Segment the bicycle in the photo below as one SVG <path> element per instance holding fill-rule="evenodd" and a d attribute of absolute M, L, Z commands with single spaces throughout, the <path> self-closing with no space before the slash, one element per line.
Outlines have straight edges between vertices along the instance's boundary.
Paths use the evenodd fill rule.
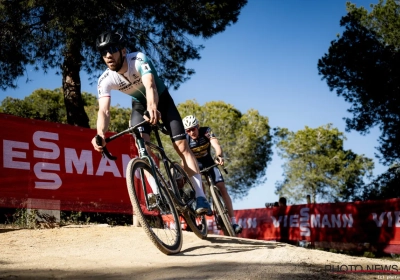
<path fill-rule="evenodd" d="M 139 152 L 139 157 L 131 159 L 127 165 L 126 178 L 128 192 L 134 212 L 143 228 L 153 244 L 162 252 L 167 255 L 179 253 L 182 246 L 182 232 L 180 216 L 182 216 L 188 227 L 199 237 L 203 239 L 207 236 L 207 222 L 204 216 L 198 216 L 195 211 L 195 201 L 196 203 L 195 191 L 187 174 L 179 164 L 170 160 L 165 153 L 159 133 L 159 131 L 168 135 L 168 131 L 159 123 L 156 125 L 152 126 L 157 141 L 157 145 L 143 139 L 138 128 L 148 121 L 144 121 L 136 125 L 105 139 L 105 142 L 108 143 L 125 134 L 134 134 Z M 147 151 L 146 147 L 158 152 L 164 164 L 165 172 L 168 180 L 165 179 L 158 167 Z M 150 203 L 148 195 L 152 189 L 149 182 L 150 177 L 154 178 L 158 192 L 154 203 Z M 111 154 L 105 146 L 103 149 L 103 155 L 112 160 L 118 159 Z M 176 180 L 177 176 L 183 179 L 183 185 L 179 189 Z M 96 136 L 97 145 L 101 145 L 101 140 L 100 136 Z M 174 176 L 170 173 L 173 169 Z"/>
<path fill-rule="evenodd" d="M 209 170 L 220 165 L 217 163 L 204 169 L 200 171 L 200 172 L 205 179 L 206 184 L 203 183 L 205 190 L 206 195 L 211 207 L 213 213 L 214 219 L 218 229 L 221 229 L 226 236 L 230 236 L 235 237 L 236 235 L 234 230 L 231 224 L 231 221 L 228 210 L 223 199 L 219 189 L 215 184 L 209 172 Z M 224 171 L 227 175 L 227 169 L 223 168 Z"/>

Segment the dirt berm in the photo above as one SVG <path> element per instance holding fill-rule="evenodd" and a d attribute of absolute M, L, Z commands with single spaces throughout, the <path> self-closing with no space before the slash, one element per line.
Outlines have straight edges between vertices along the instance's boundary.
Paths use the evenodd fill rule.
<path fill-rule="evenodd" d="M 192 233 L 184 231 L 182 252 L 176 255 L 168 256 L 160 252 L 152 244 L 141 228 L 131 227 L 99 225 L 95 226 L 72 226 L 53 229 L 31 230 L 0 229 L 0 279 L 189 279 L 193 280 L 200 279 L 400 279 L 400 274 L 388 274 L 388 269 L 393 273 L 400 270 L 400 261 L 396 260 L 371 259 L 362 257 L 355 257 L 293 246 L 288 244 L 211 235 L 205 240 L 201 240 Z M 370 270 L 369 274 L 361 273 L 362 270 Z M 337 273 L 338 268 L 343 272 L 347 269 L 347 273 Z"/>

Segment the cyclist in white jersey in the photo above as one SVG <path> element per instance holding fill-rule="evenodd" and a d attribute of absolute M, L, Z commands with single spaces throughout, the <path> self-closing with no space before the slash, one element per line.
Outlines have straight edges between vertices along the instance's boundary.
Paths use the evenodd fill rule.
<path fill-rule="evenodd" d="M 102 146 L 97 145 L 95 137 L 91 140 L 95 150 L 101 152 L 103 148 L 106 144 L 104 140 L 110 121 L 111 90 L 116 90 L 120 91 L 132 97 L 132 104 L 131 125 L 133 126 L 144 120 L 143 115 L 145 111 L 149 111 L 149 123 L 139 128 L 145 140 L 150 141 L 151 124 L 156 124 L 160 118 L 170 133 L 171 140 L 175 149 L 183 161 L 185 170 L 188 173 L 195 188 L 197 200 L 197 206 L 196 211 L 199 215 L 207 213 L 210 207 L 204 195 L 199 167 L 195 158 L 187 143 L 184 129 L 181 117 L 164 83 L 159 77 L 155 68 L 151 61 L 144 53 L 138 52 L 128 53 L 124 45 L 124 39 L 122 35 L 117 32 L 104 32 L 97 38 L 96 46 L 108 68 L 100 77 L 98 81 L 98 87 L 99 107 L 97 123 L 97 133 L 103 140 Z M 152 191 L 156 194 L 155 187 Z"/>

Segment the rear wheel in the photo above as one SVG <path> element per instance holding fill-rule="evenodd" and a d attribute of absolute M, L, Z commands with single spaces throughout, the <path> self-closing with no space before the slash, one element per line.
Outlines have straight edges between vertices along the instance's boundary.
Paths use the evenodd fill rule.
<path fill-rule="evenodd" d="M 199 216 L 193 211 L 187 211 L 183 214 L 186 223 L 195 234 L 198 238 L 205 239 L 207 236 L 208 232 L 207 225 L 207 221 L 204 215 Z"/>
<path fill-rule="evenodd" d="M 129 196 L 133 207 L 134 213 L 137 217 L 141 225 L 152 242 L 160 251 L 168 255 L 179 253 L 182 246 L 182 232 L 180 224 L 179 216 L 168 192 L 166 188 L 167 184 L 157 170 L 154 180 L 158 180 L 160 184 L 159 196 L 157 198 L 153 208 L 149 209 L 146 205 L 146 201 L 143 194 L 145 188 L 149 193 L 152 189 L 145 177 L 153 176 L 151 166 L 144 160 L 136 158 L 131 160 L 127 167 L 126 179 Z"/>
<path fill-rule="evenodd" d="M 215 216 L 220 226 L 224 233 L 224 235 L 235 237 L 236 236 L 230 221 L 230 216 L 229 216 L 227 207 L 226 207 L 222 197 L 219 190 L 216 186 L 212 185 L 210 188 L 210 191 L 213 199 L 214 213 Z"/>
<path fill-rule="evenodd" d="M 171 166 L 172 170 L 172 174 L 178 188 L 176 191 L 178 199 L 188 206 L 181 212 L 184 218 L 187 225 L 195 235 L 202 239 L 206 239 L 208 232 L 207 227 L 207 223 L 206 219 L 204 215 L 198 216 L 195 211 L 196 203 L 195 191 L 187 174 L 183 169 L 178 163 L 174 162 Z"/>

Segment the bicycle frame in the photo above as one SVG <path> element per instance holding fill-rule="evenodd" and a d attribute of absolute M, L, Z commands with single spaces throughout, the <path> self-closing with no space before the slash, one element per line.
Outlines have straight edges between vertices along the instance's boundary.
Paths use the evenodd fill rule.
<path fill-rule="evenodd" d="M 135 139 L 138 148 L 139 158 L 147 160 L 151 167 L 153 175 L 156 173 L 156 169 L 158 168 L 147 151 L 146 146 L 150 147 L 160 153 L 167 176 L 169 180 L 166 180 L 170 185 L 175 195 L 178 191 L 178 187 L 173 179 L 169 166 L 172 162 L 165 153 L 159 133 L 159 130 L 168 136 L 168 133 L 162 125 L 158 123 L 152 127 L 156 137 L 157 145 L 143 139 L 140 133 L 137 128 L 148 122 L 144 121 L 123 131 L 109 137 L 105 139 L 106 143 L 107 143 L 123 135 L 130 133 L 135 135 Z M 176 195 L 171 196 L 179 209 L 183 211 L 186 206 L 181 200 L 176 199 Z M 103 147 L 103 155 L 112 160 L 116 160 L 117 158 L 109 153 L 106 147 Z M 148 208 L 149 205 L 147 195 L 148 194 L 146 189 L 143 189 L 145 195 L 146 207 Z M 157 188 L 160 189 L 160 182 L 156 179 Z M 101 139 L 96 139 L 98 146 L 100 142 L 101 144 Z"/>
<path fill-rule="evenodd" d="M 165 134 L 169 134 L 161 124 L 157 124 L 151 128 L 155 133 L 157 145 L 143 139 L 138 128 L 148 121 L 144 121 L 119 133 L 105 139 L 106 144 L 107 143 L 127 133 L 134 134 L 136 143 L 138 150 L 139 157 L 130 160 L 127 167 L 127 182 L 128 192 L 134 211 L 137 212 L 138 218 L 150 240 L 165 254 L 172 254 L 180 251 L 182 244 L 182 234 L 181 221 L 179 215 L 183 217 L 186 223 L 199 238 L 204 239 L 207 235 L 207 225 L 204 216 L 197 217 L 193 202 L 197 201 L 194 196 L 195 192 L 190 179 L 187 174 L 179 164 L 170 160 L 164 150 L 161 139 L 159 134 L 159 130 Z M 165 177 L 162 173 L 151 156 L 153 152 L 158 153 L 162 159 L 168 181 Z M 174 178 L 179 174 L 184 177 L 185 187 L 182 187 L 182 191 L 191 189 L 190 194 L 181 195 L 180 190 Z M 150 211 L 157 208 L 157 217 L 161 216 L 161 223 L 157 218 L 153 219 L 149 223 L 143 211 L 144 206 Z M 142 204 L 138 199 L 136 188 L 135 177 L 139 174 L 140 179 L 138 184 L 143 193 Z M 151 197 L 156 197 L 156 202 L 149 203 L 149 194 L 146 189 L 149 187 L 158 189 L 158 193 Z M 111 155 L 104 145 L 102 154 L 111 160 L 116 160 L 116 157 Z M 155 179 L 156 186 L 152 186 L 148 180 L 149 176 Z M 97 135 L 96 142 L 99 146 L 102 145 L 102 138 Z M 168 223 L 172 223 L 172 228 Z M 178 226 L 179 230 L 175 230 Z"/>
<path fill-rule="evenodd" d="M 168 135 L 165 129 L 159 125 L 153 126 L 153 130 L 157 141 L 157 145 L 143 139 L 140 134 L 136 129 L 134 132 L 135 136 L 139 149 L 139 157 L 143 159 L 147 159 L 152 167 L 153 174 L 157 168 L 158 168 L 151 158 L 147 151 L 146 146 L 160 153 L 163 164 L 168 178 L 167 182 L 169 182 L 170 186 L 175 195 L 178 191 L 178 187 L 175 182 L 172 178 L 172 175 L 170 169 L 170 165 L 172 162 L 165 153 L 161 139 L 159 134 L 159 130 L 163 132 L 164 134 Z M 172 197 L 177 206 L 182 212 L 186 206 L 182 201 L 176 199 L 176 195 L 172 196 Z M 157 179 L 157 184 L 158 188 L 160 187 Z"/>
<path fill-rule="evenodd" d="M 209 175 L 209 170 L 215 167 L 217 167 L 220 165 L 218 164 L 214 164 L 210 166 L 201 170 L 200 169 L 200 174 L 206 179 L 207 183 L 207 191 L 203 186 L 203 188 L 205 192 L 209 192 L 212 190 L 210 190 L 211 186 L 215 185 L 215 184 L 212 179 L 210 173 Z M 227 173 L 227 171 L 224 167 L 224 172 Z M 209 195 L 209 197 L 211 197 L 211 193 Z"/>
<path fill-rule="evenodd" d="M 169 186 L 167 187 L 175 207 L 178 212 L 184 219 L 187 225 L 194 233 L 198 237 L 202 239 L 206 238 L 207 234 L 207 228 L 205 216 L 198 216 L 193 208 L 193 204 L 197 199 L 194 197 L 186 197 L 185 199 L 181 196 L 179 188 L 171 172 L 171 168 L 185 176 L 187 181 L 190 182 L 190 180 L 186 173 L 179 164 L 171 161 L 165 153 L 159 133 L 159 131 L 169 136 L 169 134 L 164 127 L 158 124 L 152 128 L 155 134 L 157 145 L 154 144 L 148 141 L 144 141 L 139 132 L 135 130 L 135 135 L 139 148 L 139 154 L 141 158 L 146 158 L 149 162 L 152 168 L 152 172 L 155 173 L 155 169 L 159 169 L 157 167 L 148 154 L 146 147 L 155 150 L 160 153 L 168 180 L 164 179 L 163 175 L 159 172 L 160 175 Z M 147 190 L 144 190 L 145 196 L 147 200 Z M 157 178 L 157 185 L 160 189 L 159 183 Z M 177 169 L 177 165 L 180 167 Z M 180 169 L 183 171 L 178 171 Z"/>
<path fill-rule="evenodd" d="M 203 176 L 207 179 L 208 184 L 209 188 L 211 185 L 215 185 L 209 173 L 209 169 L 210 170 L 215 167 L 219 167 L 220 165 L 216 163 L 208 167 L 201 170 L 200 173 Z M 223 169 L 226 175 L 228 172 L 225 167 Z"/>

